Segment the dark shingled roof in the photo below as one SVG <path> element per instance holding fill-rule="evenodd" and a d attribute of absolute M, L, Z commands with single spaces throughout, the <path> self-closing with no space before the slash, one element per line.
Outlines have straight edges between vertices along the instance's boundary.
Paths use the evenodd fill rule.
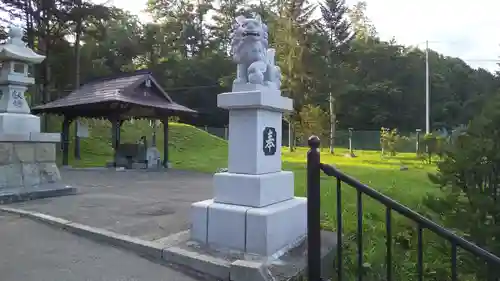
<path fill-rule="evenodd" d="M 69 115 L 85 117 L 105 117 L 113 114 L 124 115 L 131 117 L 158 117 L 173 112 L 196 113 L 196 111 L 176 103 L 168 95 L 159 85 L 149 72 L 140 71 L 134 73 L 126 74 L 119 77 L 107 78 L 94 82 L 83 85 L 78 89 L 72 92 L 67 96 L 57 100 L 31 108 L 34 114 L 41 113 L 49 113 L 65 115 Z"/>

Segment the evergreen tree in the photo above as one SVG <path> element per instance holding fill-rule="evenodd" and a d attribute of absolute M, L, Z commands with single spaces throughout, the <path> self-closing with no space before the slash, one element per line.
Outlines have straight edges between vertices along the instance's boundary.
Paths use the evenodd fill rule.
<path fill-rule="evenodd" d="M 453 228 L 479 246 L 487 249 L 496 255 L 500 254 L 500 241 L 496 238 L 500 237 L 500 184 L 500 144 L 498 140 L 500 136 L 500 92 L 486 103 L 481 113 L 471 121 L 466 131 L 454 138 L 453 145 L 446 150 L 444 160 L 438 164 L 438 173 L 430 175 L 430 180 L 439 185 L 443 192 L 438 195 L 429 195 L 424 202 L 434 214 L 442 220 L 447 227 Z M 471 271 L 462 273 L 477 274 L 484 273 L 485 270 L 476 270 L 485 264 L 469 256 L 463 255 L 461 263 L 477 264 L 466 269 Z M 486 278 L 486 276 L 478 276 L 478 280 L 495 280 Z"/>
<path fill-rule="evenodd" d="M 339 96 L 345 88 L 346 82 L 342 70 L 346 67 L 343 64 L 346 55 L 349 51 L 350 47 L 350 43 L 354 36 L 349 22 L 346 18 L 348 10 L 344 0 L 324 0 L 320 5 L 320 9 L 322 17 L 320 29 L 324 44 L 320 50 L 324 53 L 326 73 L 327 80 L 322 89 L 319 99 L 327 99 L 329 104 L 328 108 L 330 117 L 330 152 L 333 153 L 334 147 L 335 132 L 337 120 L 336 111 L 337 100 Z"/>
<path fill-rule="evenodd" d="M 366 15 L 367 2 L 361 1 L 350 8 L 348 12 L 348 16 L 352 24 L 357 38 L 366 41 L 373 38 L 377 36 L 377 32 L 375 27 L 371 21 Z"/>
<path fill-rule="evenodd" d="M 323 23 L 322 30 L 325 34 L 332 52 L 341 55 L 349 51 L 350 41 L 353 39 L 354 35 L 352 31 L 350 22 L 346 19 L 348 8 L 346 7 L 345 0 L 323 0 L 325 1 L 319 5 Z"/>
<path fill-rule="evenodd" d="M 215 14 L 212 17 L 214 23 L 209 28 L 211 29 L 213 46 L 215 49 L 219 49 L 225 54 L 229 55 L 230 37 L 230 32 L 232 31 L 233 25 L 235 22 L 235 18 L 242 13 L 247 1 L 245 0 L 220 0 L 217 5 L 219 6 L 214 9 Z"/>

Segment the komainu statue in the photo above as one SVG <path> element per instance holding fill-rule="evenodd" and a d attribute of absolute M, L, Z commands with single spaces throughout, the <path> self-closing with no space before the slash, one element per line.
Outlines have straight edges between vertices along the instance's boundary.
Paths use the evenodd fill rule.
<path fill-rule="evenodd" d="M 234 28 L 231 38 L 231 51 L 234 61 L 237 65 L 237 77 L 232 84 L 243 84 L 247 83 L 264 85 L 270 88 L 279 90 L 281 85 L 281 75 L 279 67 L 275 65 L 275 49 L 268 49 L 268 29 L 265 23 L 262 22 L 261 18 L 258 14 L 255 18 L 247 18 L 244 16 L 237 16 Z"/>

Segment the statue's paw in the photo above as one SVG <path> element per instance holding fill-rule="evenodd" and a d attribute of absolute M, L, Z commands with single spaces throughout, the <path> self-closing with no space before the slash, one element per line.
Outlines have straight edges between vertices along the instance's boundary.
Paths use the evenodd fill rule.
<path fill-rule="evenodd" d="M 250 74 L 248 78 L 249 82 L 249 83 L 254 84 L 259 84 L 263 85 L 264 83 L 263 74 L 259 73 L 253 73 L 255 74 Z"/>
<path fill-rule="evenodd" d="M 274 89 L 278 89 L 278 90 L 280 89 L 278 85 L 277 84 L 277 83 L 270 81 L 266 81 L 264 82 L 265 86 L 267 86 L 269 88 Z"/>

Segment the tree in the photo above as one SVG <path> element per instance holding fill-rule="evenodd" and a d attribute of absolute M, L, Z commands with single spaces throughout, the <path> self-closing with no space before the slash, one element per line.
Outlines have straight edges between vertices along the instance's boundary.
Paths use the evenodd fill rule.
<path fill-rule="evenodd" d="M 48 57 L 43 64 L 35 67 L 34 75 L 37 85 L 28 91 L 34 94 L 34 103 L 46 102 L 64 96 L 81 82 L 147 67 L 174 99 L 205 114 L 182 121 L 205 125 L 222 126 L 227 122 L 227 112 L 217 108 L 215 95 L 229 90 L 235 74 L 235 67 L 228 55 L 229 31 L 236 15 L 258 12 L 269 26 L 270 46 L 277 49 L 277 62 L 282 70 L 282 93 L 294 99 L 295 109 L 290 119 L 292 123 L 299 123 L 302 105 L 313 104 L 321 107 L 324 111 L 329 109 L 328 95 L 331 91 L 335 103 L 331 115 L 340 131 L 352 126 L 358 130 L 377 130 L 381 127 L 396 128 L 403 133 L 424 127 L 425 100 L 422 96 L 424 84 L 424 54 L 421 50 L 401 45 L 394 40 L 386 42 L 378 38 L 374 26 L 366 16 L 366 3 L 360 2 L 347 11 L 341 0 L 328 0 L 312 6 L 303 0 L 261 0 L 248 5 L 245 0 L 205 1 L 183 0 L 149 0 L 148 7 L 156 22 L 144 25 L 134 15 L 113 7 L 104 7 L 85 0 L 72 1 L 50 0 L 0 0 L 7 20 L 21 20 L 26 28 L 26 44 Z M 431 122 L 436 127 L 452 128 L 469 121 L 500 85 L 500 79 L 482 69 L 475 70 L 459 59 L 441 55 L 431 50 L 428 57 L 433 67 L 431 79 Z M 318 9 L 322 18 L 316 19 L 311 15 Z M 213 15 L 215 20 L 209 22 L 207 17 Z"/>
<path fill-rule="evenodd" d="M 445 153 L 443 161 L 438 164 L 438 170 L 437 174 L 430 175 L 430 179 L 443 190 L 445 196 L 429 196 L 424 203 L 438 216 L 442 219 L 447 226 L 457 230 L 479 246 L 487 249 L 498 255 L 500 251 L 500 243 L 497 238 L 500 234 L 500 206 L 498 202 L 500 191 L 500 173 L 500 145 L 497 140 L 500 136 L 500 93 L 498 93 L 485 105 L 481 113 L 472 120 L 464 134 L 461 134 L 453 144 Z M 466 261 L 475 264 L 474 269 L 485 266 L 469 256 L 461 256 L 461 259 L 470 259 Z M 461 272 L 465 274 L 475 274 L 486 271 L 474 270 L 470 272 Z M 478 276 L 478 280 L 487 280 L 485 276 Z"/>
<path fill-rule="evenodd" d="M 375 27 L 370 20 L 366 15 L 367 3 L 364 1 L 359 1 L 349 9 L 348 15 L 351 23 L 352 23 L 357 38 L 361 40 L 369 40 L 377 36 L 377 32 Z"/>
<path fill-rule="evenodd" d="M 319 106 L 310 105 L 306 105 L 300 110 L 299 115 L 300 120 L 298 123 L 296 128 L 297 136 L 301 141 L 301 143 L 305 144 L 308 138 L 312 135 L 316 135 L 323 139 L 327 132 L 328 116 Z"/>
<path fill-rule="evenodd" d="M 326 54 L 326 73 L 325 77 L 327 80 L 327 88 L 324 92 L 328 94 L 330 129 L 330 153 L 334 153 L 334 143 L 336 123 L 337 122 L 335 106 L 335 101 L 339 94 L 345 87 L 342 75 L 342 62 L 350 48 L 350 43 L 354 35 L 351 31 L 350 23 L 346 19 L 347 8 L 344 0 L 326 0 L 320 4 L 320 9 L 322 17 L 322 24 L 320 27 L 321 34 L 325 37 L 323 50 Z"/>
<path fill-rule="evenodd" d="M 4 41 L 7 37 L 7 32 L 3 26 L 0 26 L 0 42 Z"/>
<path fill-rule="evenodd" d="M 307 57 L 308 50 L 306 45 L 307 39 L 307 30 L 311 28 L 311 15 L 315 7 L 309 4 L 304 0 L 279 0 L 270 5 L 275 8 L 275 18 L 271 21 L 272 29 L 270 33 L 270 37 L 274 37 L 274 46 L 277 51 L 277 62 L 281 69 L 283 82 L 282 87 L 286 95 L 293 99 L 295 108 L 297 113 L 301 109 L 302 105 L 306 103 L 309 95 L 305 82 L 308 78 L 307 68 L 308 64 Z"/>
<path fill-rule="evenodd" d="M 229 55 L 230 45 L 230 33 L 233 29 L 233 25 L 237 16 L 244 13 L 244 7 L 248 1 L 245 0 L 223 0 L 218 2 L 218 7 L 214 9 L 215 14 L 212 17 L 214 24 L 209 26 L 213 40 L 212 41 L 214 45 L 213 48 L 217 49 L 224 53 L 224 54 Z"/>

